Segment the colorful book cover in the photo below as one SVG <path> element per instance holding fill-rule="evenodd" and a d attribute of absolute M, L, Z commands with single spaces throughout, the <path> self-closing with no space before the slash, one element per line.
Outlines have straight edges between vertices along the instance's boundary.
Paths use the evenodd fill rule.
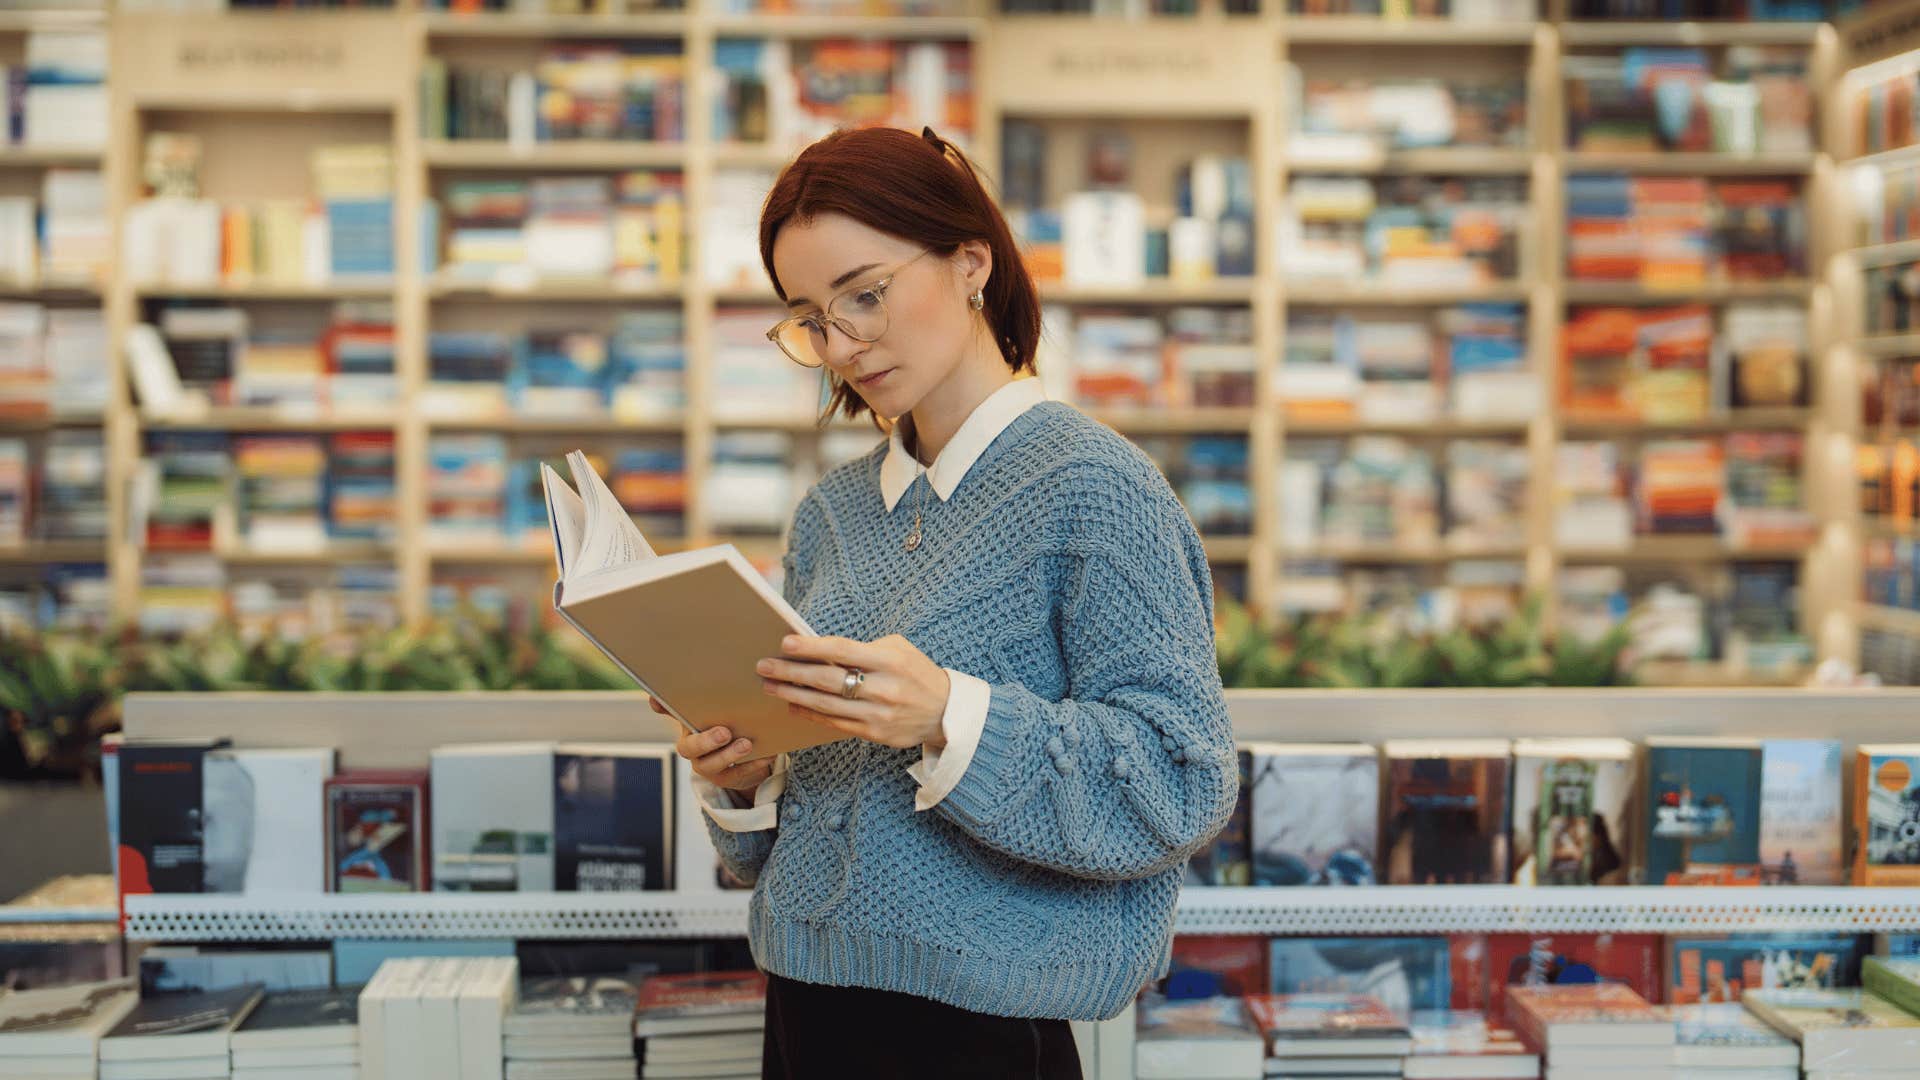
<path fill-rule="evenodd" d="M 1622 983 L 1600 983 L 1523 986 L 1512 987 L 1508 996 L 1510 1022 L 1537 1046 L 1550 1047 L 1549 1032 L 1557 1025 L 1648 1025 L 1667 1024 L 1643 996 Z"/>
<path fill-rule="evenodd" d="M 1249 823 L 1252 801 L 1251 753 L 1244 748 L 1237 752 L 1240 775 L 1239 795 L 1234 809 L 1226 824 L 1212 842 L 1194 855 L 1188 863 L 1185 882 L 1190 885 L 1209 886 L 1245 886 L 1251 883 L 1251 854 L 1249 848 Z"/>
<path fill-rule="evenodd" d="M 158 893 L 199 893 L 205 879 L 203 791 L 204 756 L 227 745 L 229 740 L 128 740 L 123 741 L 119 753 L 119 878 L 122 895 Z"/>
<path fill-rule="evenodd" d="M 1373 998 L 1402 1018 L 1417 1010 L 1449 1009 L 1452 1001 L 1451 962 L 1448 939 L 1441 936 L 1395 937 L 1276 938 L 1270 943 L 1268 989 L 1274 994 L 1359 994 Z"/>
<path fill-rule="evenodd" d="M 1745 991 L 1765 988 L 1809 988 L 1828 989 L 1859 985 L 1860 939 L 1848 934 L 1800 935 L 1755 934 L 1712 938 L 1676 937 L 1669 940 L 1668 1001 L 1673 1004 L 1738 1002 Z"/>
<path fill-rule="evenodd" d="M 1173 939 L 1169 973 L 1162 985 L 1164 994 L 1170 999 L 1186 999 L 1219 996 L 1243 997 L 1268 990 L 1268 938 L 1250 935 L 1194 935 L 1178 934 Z"/>
<path fill-rule="evenodd" d="M 1387 818 L 1384 824 L 1384 860 L 1389 884 L 1457 884 L 1506 882 L 1509 872 L 1507 837 L 1510 752 L 1505 740 L 1432 742 L 1411 740 L 1388 742 Z"/>
<path fill-rule="evenodd" d="M 1759 817 L 1762 771 L 1762 745 L 1759 741 L 1650 739 L 1647 744 L 1649 810 L 1645 837 L 1646 881 L 1651 884 L 1679 883 L 1700 872 L 1757 872 L 1760 861 Z"/>
<path fill-rule="evenodd" d="M 1414 1013 L 1410 1027 L 1414 1045 L 1404 1073 L 1410 1077 L 1434 1075 L 1488 1077 L 1503 1076 L 1538 1076 L 1538 1055 L 1509 1028 L 1491 1024 L 1484 1013 L 1476 1010 L 1448 1010 Z M 1430 1068 L 1414 1059 L 1494 1059 L 1468 1068 L 1464 1066 Z"/>
<path fill-rule="evenodd" d="M 1760 1021 L 1739 1004 L 1715 1003 L 1711 1004 L 1677 1004 L 1664 1007 L 1658 1011 L 1674 1020 L 1676 1033 L 1676 1064 L 1712 1067 L 1720 1055 L 1740 1054 L 1745 1065 L 1757 1068 L 1799 1066 L 1798 1046 Z M 1756 1052 L 1766 1056 L 1767 1064 L 1753 1057 Z M 1728 1068 L 1738 1064 L 1728 1061 Z"/>
<path fill-rule="evenodd" d="M 1141 999 L 1136 1022 L 1136 1036 L 1141 1041 L 1165 1040 L 1248 1041 L 1264 1051 L 1260 1034 L 1253 1028 L 1242 999 L 1229 997 L 1188 1000 L 1168 1000 L 1149 994 Z M 1256 1063 L 1263 1053 L 1256 1052 L 1253 1056 Z"/>
<path fill-rule="evenodd" d="M 1834 885 L 1845 881 L 1842 848 L 1842 747 L 1838 740 L 1768 740 L 1764 746 L 1762 771 L 1760 853 L 1765 884 Z"/>
<path fill-rule="evenodd" d="M 1623 984 L 1648 1002 L 1660 1001 L 1662 937 L 1656 934 L 1502 934 L 1489 934 L 1487 964 L 1489 975 L 1488 1016 L 1496 1022 L 1511 1022 L 1507 999 L 1512 988 L 1613 983 Z"/>
<path fill-rule="evenodd" d="M 1402 1038 L 1408 1034 L 1407 1019 L 1365 994 L 1254 994 L 1245 1000 L 1247 1010 L 1259 1030 L 1277 1045 L 1294 1040 Z"/>
<path fill-rule="evenodd" d="M 766 993 L 766 975 L 757 971 L 731 971 L 650 976 L 639 986 L 635 1009 L 636 1017 L 643 1020 L 737 1014 L 763 1009 Z"/>
<path fill-rule="evenodd" d="M 1489 1004 L 1489 935 L 1480 933 L 1457 933 L 1448 935 L 1448 948 L 1450 960 L 1451 1010 L 1485 1013 Z"/>
<path fill-rule="evenodd" d="M 673 788 L 671 751 L 657 747 L 616 745 L 596 746 L 562 744 L 553 755 L 554 886 L 557 890 L 591 892 L 672 889 Z"/>
<path fill-rule="evenodd" d="M 1855 826 L 1860 839 L 1856 849 L 1853 884 L 1872 886 L 1920 886 L 1920 745 L 1896 746 L 1860 746 L 1856 751 Z"/>
<path fill-rule="evenodd" d="M 1376 883 L 1375 855 L 1379 840 L 1379 762 L 1375 748 L 1361 744 L 1317 746 L 1253 743 L 1242 752 L 1251 755 L 1252 798 L 1251 815 L 1252 880 L 1255 885 L 1370 885 Z"/>
<path fill-rule="evenodd" d="M 1634 745 L 1621 739 L 1517 740 L 1514 750 L 1513 820 L 1511 830 L 1515 884 L 1535 885 L 1625 884 L 1631 871 L 1630 830 L 1627 820 L 1634 786 Z"/>
<path fill-rule="evenodd" d="M 428 773 L 424 770 L 362 771 L 341 772 L 327 781 L 328 891 L 341 893 L 426 891 L 431 887 L 428 857 Z"/>

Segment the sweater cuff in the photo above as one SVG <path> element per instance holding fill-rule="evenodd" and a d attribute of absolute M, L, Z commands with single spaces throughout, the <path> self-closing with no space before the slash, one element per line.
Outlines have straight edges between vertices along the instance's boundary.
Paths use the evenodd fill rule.
<path fill-rule="evenodd" d="M 788 755 L 782 754 L 776 757 L 772 773 L 756 788 L 753 806 L 744 808 L 736 806 L 727 792 L 697 774 L 691 776 L 691 783 L 705 813 L 721 828 L 730 832 L 748 832 L 772 829 L 777 826 L 778 799 L 784 791 Z"/>
<path fill-rule="evenodd" d="M 915 811 L 926 811 L 941 802 L 965 773 L 976 749 L 989 707 L 991 686 L 979 678 L 951 669 L 946 669 L 950 682 L 950 690 L 941 723 L 947 746 L 941 751 L 922 744 L 922 760 L 908 767 L 908 772 L 920 786 L 915 797 Z"/>
<path fill-rule="evenodd" d="M 968 768 L 942 800 L 952 811 L 972 821 L 984 823 L 993 821 L 1008 809 L 1013 780 L 1022 773 L 1023 764 L 1020 760 L 1021 727 L 1029 720 L 1019 698 L 1031 695 L 1022 687 L 1009 684 L 991 684 L 988 706 Z M 1074 768 L 1072 755 L 1055 755 L 1054 766 L 1064 773 Z"/>

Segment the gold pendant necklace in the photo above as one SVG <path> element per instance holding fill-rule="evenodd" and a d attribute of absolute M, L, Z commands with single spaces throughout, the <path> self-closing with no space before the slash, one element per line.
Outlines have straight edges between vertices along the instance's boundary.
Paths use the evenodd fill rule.
<path fill-rule="evenodd" d="M 909 531 L 903 543 L 904 550 L 910 552 L 916 550 L 922 541 L 922 522 L 921 511 L 924 504 L 924 491 L 917 497 L 913 521 Z"/>

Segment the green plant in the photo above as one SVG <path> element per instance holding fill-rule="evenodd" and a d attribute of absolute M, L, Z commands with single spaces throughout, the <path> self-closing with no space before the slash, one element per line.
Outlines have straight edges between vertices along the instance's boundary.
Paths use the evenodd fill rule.
<path fill-rule="evenodd" d="M 74 775 L 96 761 L 99 735 L 116 727 L 124 672 L 115 643 L 104 639 L 11 637 L 0 633 L 0 753 L 0 776 Z"/>

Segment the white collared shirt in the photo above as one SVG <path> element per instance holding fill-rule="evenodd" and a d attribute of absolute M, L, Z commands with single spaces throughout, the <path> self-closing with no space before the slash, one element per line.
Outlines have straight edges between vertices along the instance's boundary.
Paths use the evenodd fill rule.
<path fill-rule="evenodd" d="M 975 753 L 990 703 L 990 685 L 978 677 L 946 668 L 951 684 L 941 723 L 947 746 L 939 752 L 922 745 L 922 758 L 907 769 L 919 785 L 915 798 L 916 812 L 933 808 L 956 786 Z M 987 397 L 970 414 L 926 470 L 931 491 L 943 502 L 948 501 L 981 455 L 1013 421 L 1046 398 L 1040 379 L 1021 376 Z M 735 807 L 727 793 L 697 775 L 692 780 L 705 812 L 722 828 L 735 832 L 766 830 L 777 825 L 777 800 L 784 790 L 788 756 L 776 757 L 773 773 L 757 787 L 752 807 Z M 889 513 L 893 512 L 922 469 L 904 444 L 903 428 L 912 421 L 908 416 L 895 423 L 880 471 L 881 494 Z"/>

